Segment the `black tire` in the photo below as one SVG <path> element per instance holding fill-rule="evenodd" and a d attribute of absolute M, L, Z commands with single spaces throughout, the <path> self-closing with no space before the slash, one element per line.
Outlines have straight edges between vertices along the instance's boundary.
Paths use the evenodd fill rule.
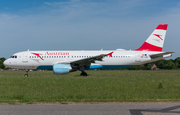
<path fill-rule="evenodd" d="M 28 77 L 28 74 L 25 74 L 24 77 Z"/>
<path fill-rule="evenodd" d="M 87 74 L 88 73 L 84 72 L 83 76 L 87 76 Z"/>
<path fill-rule="evenodd" d="M 83 72 L 79 75 L 82 76 L 87 76 L 87 73 L 85 72 Z"/>

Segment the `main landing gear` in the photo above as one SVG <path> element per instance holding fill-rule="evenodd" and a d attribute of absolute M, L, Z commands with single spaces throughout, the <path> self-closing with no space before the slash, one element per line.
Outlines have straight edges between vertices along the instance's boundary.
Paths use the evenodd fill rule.
<path fill-rule="evenodd" d="M 87 73 L 82 71 L 83 72 L 79 75 L 82 76 L 87 76 Z"/>
<path fill-rule="evenodd" d="M 87 73 L 85 71 L 84 66 L 82 66 L 79 68 L 79 72 L 80 70 L 81 72 L 80 76 L 87 76 Z"/>
<path fill-rule="evenodd" d="M 25 73 L 24 77 L 28 77 L 28 69 L 24 70 L 26 71 L 26 75 Z"/>

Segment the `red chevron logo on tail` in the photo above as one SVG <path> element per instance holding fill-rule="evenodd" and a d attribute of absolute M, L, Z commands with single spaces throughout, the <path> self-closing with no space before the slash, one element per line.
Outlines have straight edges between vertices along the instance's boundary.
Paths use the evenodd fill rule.
<path fill-rule="evenodd" d="M 163 35 L 153 34 L 154 35 L 161 39 L 162 40 L 164 40 L 160 37 Z"/>

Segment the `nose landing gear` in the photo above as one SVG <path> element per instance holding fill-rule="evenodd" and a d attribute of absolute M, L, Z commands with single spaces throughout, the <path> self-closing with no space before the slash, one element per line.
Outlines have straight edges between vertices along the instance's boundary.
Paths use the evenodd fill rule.
<path fill-rule="evenodd" d="M 26 71 L 26 75 L 25 73 L 24 77 L 28 77 L 28 69 L 24 70 Z"/>

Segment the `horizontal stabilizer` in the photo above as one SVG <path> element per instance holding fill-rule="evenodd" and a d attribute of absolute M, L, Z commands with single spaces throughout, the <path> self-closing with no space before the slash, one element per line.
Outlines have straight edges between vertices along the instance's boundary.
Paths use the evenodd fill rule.
<path fill-rule="evenodd" d="M 165 55 L 171 54 L 175 52 L 166 52 L 162 53 L 154 54 L 150 55 L 151 58 L 163 57 Z"/>

